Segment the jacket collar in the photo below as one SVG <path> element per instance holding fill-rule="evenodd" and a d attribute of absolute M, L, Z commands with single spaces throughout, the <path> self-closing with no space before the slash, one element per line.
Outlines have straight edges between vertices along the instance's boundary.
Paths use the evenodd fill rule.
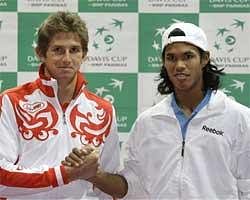
<path fill-rule="evenodd" d="M 57 80 L 52 77 L 47 77 L 45 74 L 45 65 L 43 64 L 41 64 L 39 68 L 39 77 L 36 81 L 36 82 L 38 86 L 45 95 L 49 97 L 55 97 L 57 92 L 58 87 Z M 78 71 L 77 74 L 77 82 L 73 98 L 75 98 L 85 86 L 86 86 L 87 82 L 83 75 Z"/>
<path fill-rule="evenodd" d="M 197 115 L 197 117 L 203 117 L 211 114 L 211 111 L 214 111 L 212 112 L 214 116 L 214 114 L 223 112 L 225 109 L 226 104 L 225 102 L 226 96 L 223 92 L 218 90 L 219 91 L 212 91 L 211 97 L 209 102 L 208 103 Z M 153 107 L 151 108 L 151 112 L 152 116 L 167 116 L 172 117 L 175 115 L 173 109 L 171 105 L 172 97 L 173 99 L 173 94 L 169 94 L 161 101 Z"/>

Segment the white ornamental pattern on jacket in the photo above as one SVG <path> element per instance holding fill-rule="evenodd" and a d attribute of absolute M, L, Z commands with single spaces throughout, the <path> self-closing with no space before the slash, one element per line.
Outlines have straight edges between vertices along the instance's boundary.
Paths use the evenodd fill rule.
<path fill-rule="evenodd" d="M 86 144 L 91 143 L 96 146 L 98 146 L 105 142 L 105 138 L 108 136 L 112 122 L 112 110 L 108 102 L 100 101 L 95 101 L 96 97 L 95 95 L 91 95 L 90 93 L 85 92 L 85 96 L 82 96 L 87 103 L 88 106 L 84 105 L 75 106 L 72 110 L 71 112 L 70 119 L 71 124 L 74 130 L 71 134 L 72 137 L 77 137 L 75 136 L 80 135 L 80 139 L 82 144 Z"/>
<path fill-rule="evenodd" d="M 73 106 L 73 107 L 70 111 L 70 116 L 69 114 L 70 122 L 71 136 L 75 139 L 78 135 L 82 144 L 92 144 L 98 146 L 105 142 L 105 138 L 108 136 L 112 122 L 112 107 L 109 102 L 99 99 L 98 97 L 87 91 L 82 91 L 79 97 L 80 99 L 79 103 Z M 18 129 L 22 136 L 26 140 L 30 140 L 35 138 L 41 141 L 47 140 L 50 135 L 57 135 L 59 132 L 57 128 L 58 120 L 59 120 L 58 113 L 52 103 L 44 101 L 39 101 L 33 102 L 29 99 L 31 96 L 27 99 L 24 98 L 18 102 L 14 101 L 13 105 L 17 121 Z"/>
<path fill-rule="evenodd" d="M 54 128 L 57 123 L 58 119 L 58 115 L 55 109 L 51 103 L 47 102 L 38 102 L 30 103 L 20 100 L 18 105 L 15 105 L 15 110 L 18 127 L 18 128 L 24 139 L 29 140 L 30 140 L 34 137 L 37 139 L 42 141 L 47 139 L 51 133 L 55 135 L 58 134 L 58 130 Z"/>

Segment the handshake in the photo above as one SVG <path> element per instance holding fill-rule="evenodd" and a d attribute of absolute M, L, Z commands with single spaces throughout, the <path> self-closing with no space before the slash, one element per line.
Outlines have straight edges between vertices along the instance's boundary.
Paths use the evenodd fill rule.
<path fill-rule="evenodd" d="M 82 149 L 74 148 L 72 151 L 61 163 L 64 167 L 69 182 L 76 180 L 82 179 L 87 181 L 91 183 L 102 191 L 109 195 L 113 197 L 113 199 L 120 198 L 124 197 L 128 190 L 128 184 L 125 178 L 118 174 L 114 174 L 106 172 L 100 169 L 99 165 L 99 161 L 100 153 L 98 149 L 90 145 L 86 145 L 81 148 Z"/>
<path fill-rule="evenodd" d="M 61 163 L 64 167 L 68 178 L 70 182 L 79 179 L 83 179 L 90 182 L 94 182 L 94 180 L 99 170 L 99 149 L 96 148 L 90 145 L 85 145 L 87 146 L 83 146 L 81 149 L 75 148 L 73 149 L 71 153 L 67 156 L 65 158 Z"/>

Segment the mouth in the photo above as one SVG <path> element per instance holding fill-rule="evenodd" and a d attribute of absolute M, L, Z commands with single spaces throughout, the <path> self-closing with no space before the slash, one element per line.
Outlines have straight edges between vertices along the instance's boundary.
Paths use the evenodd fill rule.
<path fill-rule="evenodd" d="M 65 70 L 69 69 L 73 69 L 73 67 L 67 66 L 60 66 L 62 67 L 58 67 L 58 69 L 67 69 Z"/>
<path fill-rule="evenodd" d="M 177 80 L 184 80 L 188 78 L 190 76 L 188 74 L 182 73 L 178 73 L 174 75 Z"/>

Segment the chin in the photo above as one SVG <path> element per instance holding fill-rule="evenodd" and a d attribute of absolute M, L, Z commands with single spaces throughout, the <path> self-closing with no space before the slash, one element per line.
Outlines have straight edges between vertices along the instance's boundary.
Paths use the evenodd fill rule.
<path fill-rule="evenodd" d="M 59 80 L 65 80 L 72 79 L 75 77 L 71 75 L 65 75 L 67 74 L 64 75 L 56 76 L 56 79 Z"/>
<path fill-rule="evenodd" d="M 186 86 L 181 86 L 183 87 L 175 87 L 175 91 L 178 92 L 190 92 L 191 88 Z"/>

